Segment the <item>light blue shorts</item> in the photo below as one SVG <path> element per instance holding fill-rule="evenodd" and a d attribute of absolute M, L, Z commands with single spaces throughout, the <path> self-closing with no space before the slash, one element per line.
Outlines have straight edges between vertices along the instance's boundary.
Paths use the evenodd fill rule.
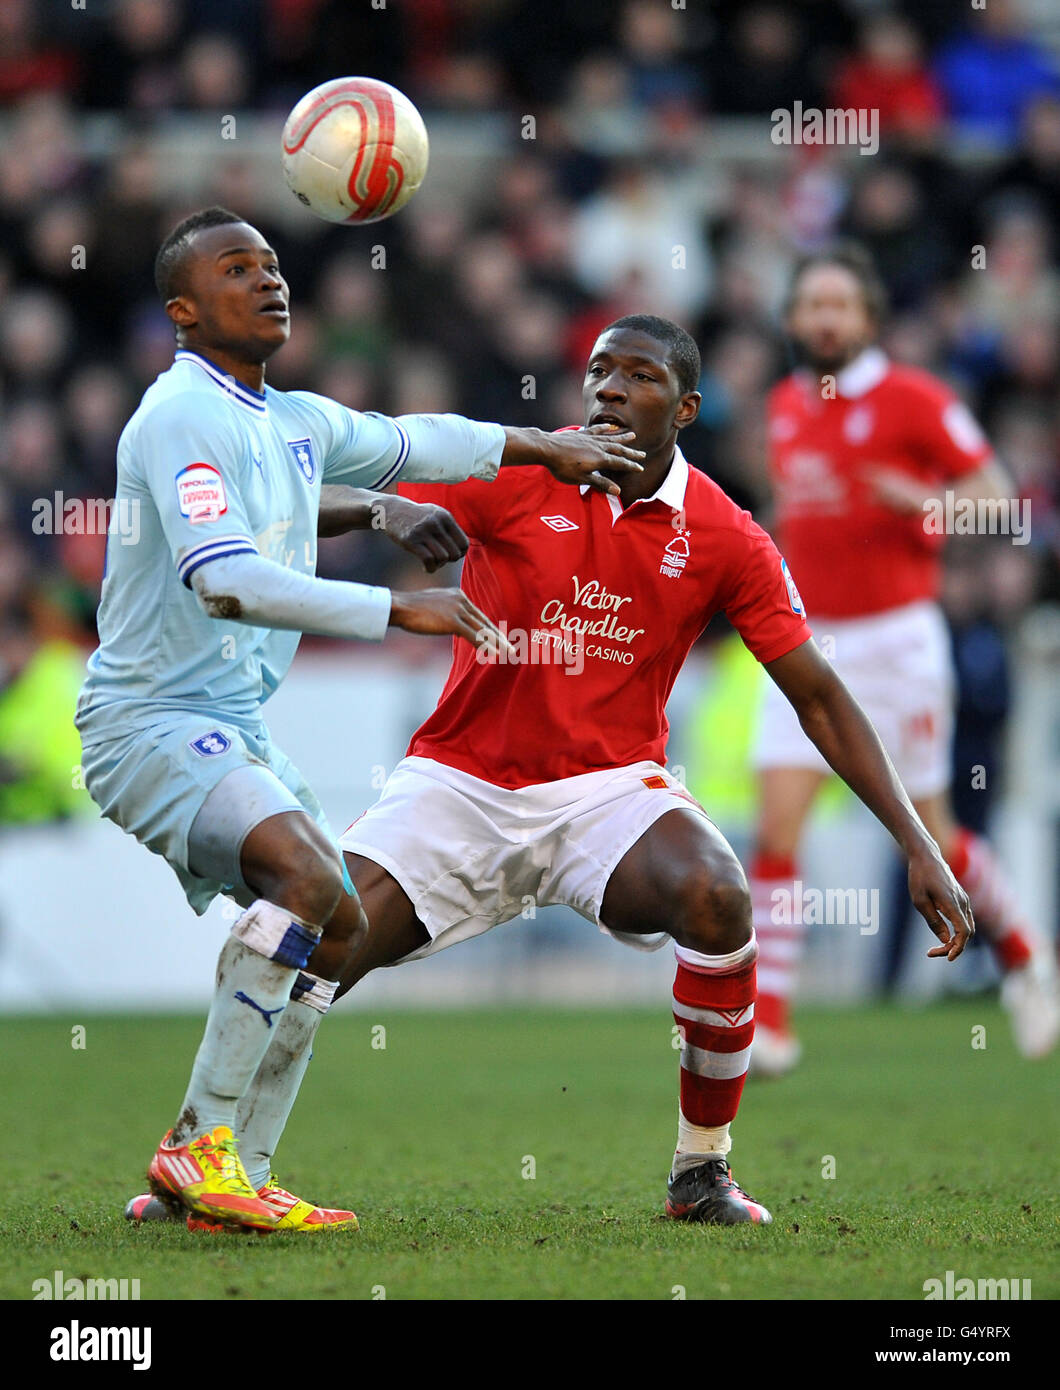
<path fill-rule="evenodd" d="M 177 713 L 122 736 L 95 741 L 90 730 L 83 731 L 82 765 L 87 789 L 104 815 L 167 861 L 176 874 L 193 909 L 201 916 L 218 893 L 228 893 L 246 906 L 256 895 L 242 880 L 239 863 L 243 842 L 250 831 L 268 817 L 286 811 L 306 811 L 334 839 L 318 800 L 290 759 L 273 743 L 263 723 L 254 734 L 241 727 L 203 715 Z M 207 836 L 191 830 L 209 797 Z M 236 770 L 231 800 L 221 785 Z"/>

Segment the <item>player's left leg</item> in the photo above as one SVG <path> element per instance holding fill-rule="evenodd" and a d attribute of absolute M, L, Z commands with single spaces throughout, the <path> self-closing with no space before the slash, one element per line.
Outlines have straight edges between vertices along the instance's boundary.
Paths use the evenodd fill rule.
<path fill-rule="evenodd" d="M 268 815 L 246 833 L 238 853 L 239 875 L 255 899 L 234 926 L 218 960 L 214 993 L 203 1037 L 177 1121 L 158 1148 L 148 1170 L 149 1185 L 161 1201 L 180 1202 L 197 1217 L 273 1230 L 280 1220 L 275 1210 L 258 1196 L 242 1164 L 234 1135 L 237 1106 L 266 1055 L 294 988 L 311 955 L 337 974 L 351 945 L 352 925 L 345 932 L 328 925 L 344 889 L 338 849 L 305 809 Z M 189 863 L 195 873 L 210 867 L 191 836 Z"/>
<path fill-rule="evenodd" d="M 913 800 L 916 810 L 939 845 L 953 873 L 969 895 L 976 922 L 990 946 L 1003 977 L 1001 999 L 1009 1015 L 1017 1047 L 1027 1057 L 1045 1056 L 1060 1041 L 1060 996 L 1056 967 L 1049 943 L 1043 942 L 1021 917 L 1015 892 L 988 841 L 956 823 L 946 791 L 931 796 Z"/>
<path fill-rule="evenodd" d="M 237 1104 L 233 1129 L 249 1184 L 258 1196 L 279 1217 L 275 1230 L 311 1233 L 324 1230 L 358 1229 L 357 1217 L 352 1211 L 319 1206 L 301 1199 L 282 1187 L 272 1168 L 273 1159 L 311 1059 L 316 1033 L 334 998 L 337 983 L 326 979 L 326 972 L 342 969 L 334 955 L 334 941 L 360 942 L 367 930 L 367 921 L 351 881 L 328 923 L 329 934 L 316 949 L 326 962 L 320 966 L 315 952 L 304 970 L 298 972 L 285 1007 L 276 1019 L 271 1039 L 253 1077 Z M 175 1214 L 148 1193 L 129 1201 L 124 1214 L 133 1221 L 166 1220 Z M 187 1213 L 188 1229 L 204 1232 L 218 1232 L 226 1228 L 204 1216 Z M 312 974 L 312 966 L 325 974 Z"/>
<path fill-rule="evenodd" d="M 752 928 L 750 895 L 741 865 L 724 838 L 703 813 L 681 806 L 659 817 L 622 858 L 609 878 L 600 909 L 600 920 L 613 932 L 643 937 L 665 931 L 674 939 L 677 968 L 673 994 L 674 1017 L 682 1038 L 678 1140 L 668 1187 L 667 1214 L 673 1218 L 720 1224 L 771 1222 L 770 1213 L 733 1182 L 727 1158 L 731 1145 L 729 1127 L 736 1114 L 745 1081 L 754 1029 L 756 943 Z"/>

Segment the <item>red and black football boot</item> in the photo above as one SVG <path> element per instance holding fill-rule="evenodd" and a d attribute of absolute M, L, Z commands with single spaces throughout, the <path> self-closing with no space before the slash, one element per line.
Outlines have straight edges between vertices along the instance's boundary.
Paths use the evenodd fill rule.
<path fill-rule="evenodd" d="M 768 1224 L 772 1222 L 771 1213 L 734 1182 L 727 1159 L 720 1157 L 706 1160 L 676 1177 L 671 1176 L 667 1188 L 666 1214 L 670 1219 L 711 1224 L 739 1224 L 743 1223 Z"/>

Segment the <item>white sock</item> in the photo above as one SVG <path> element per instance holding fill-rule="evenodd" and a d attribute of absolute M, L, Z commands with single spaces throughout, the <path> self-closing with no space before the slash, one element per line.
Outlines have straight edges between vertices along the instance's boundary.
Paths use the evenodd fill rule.
<path fill-rule="evenodd" d="M 234 925 L 218 959 L 214 997 L 190 1082 L 170 1143 L 176 1147 L 223 1124 L 234 1129 L 237 1103 L 250 1083 L 274 1035 L 275 1025 L 288 1003 L 293 984 L 322 933 L 275 904 L 258 899 Z"/>
<path fill-rule="evenodd" d="M 730 1123 L 713 1129 L 690 1124 L 679 1109 L 678 1139 L 672 1170 L 674 1177 L 710 1158 L 725 1157 L 731 1150 Z"/>
<path fill-rule="evenodd" d="M 317 1028 L 331 1004 L 337 985 L 305 972 L 300 972 L 292 988 L 290 1002 L 278 1022 L 274 1036 L 251 1082 L 237 1107 L 235 1130 L 239 1144 L 240 1155 L 252 1186 L 258 1190 L 266 1183 L 271 1171 L 273 1158 L 311 1058 L 313 1041 Z"/>

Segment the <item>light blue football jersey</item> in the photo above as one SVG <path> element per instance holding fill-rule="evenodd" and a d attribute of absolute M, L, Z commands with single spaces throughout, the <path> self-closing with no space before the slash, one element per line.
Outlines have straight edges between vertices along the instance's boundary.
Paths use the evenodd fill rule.
<path fill-rule="evenodd" d="M 396 480 L 449 481 L 495 476 L 504 444 L 503 428 L 448 415 L 391 417 L 355 411 L 311 392 L 252 391 L 197 353 L 180 349 L 171 368 L 156 378 L 122 433 L 117 449 L 117 482 L 98 620 L 100 645 L 90 659 L 76 719 L 83 736 L 97 740 L 176 711 L 211 712 L 252 729 L 260 725 L 260 707 L 283 681 L 301 635 L 207 616 L 190 586 L 194 571 L 214 558 L 252 552 L 311 576 L 315 573 L 320 489 L 323 482 L 381 489 Z"/>

